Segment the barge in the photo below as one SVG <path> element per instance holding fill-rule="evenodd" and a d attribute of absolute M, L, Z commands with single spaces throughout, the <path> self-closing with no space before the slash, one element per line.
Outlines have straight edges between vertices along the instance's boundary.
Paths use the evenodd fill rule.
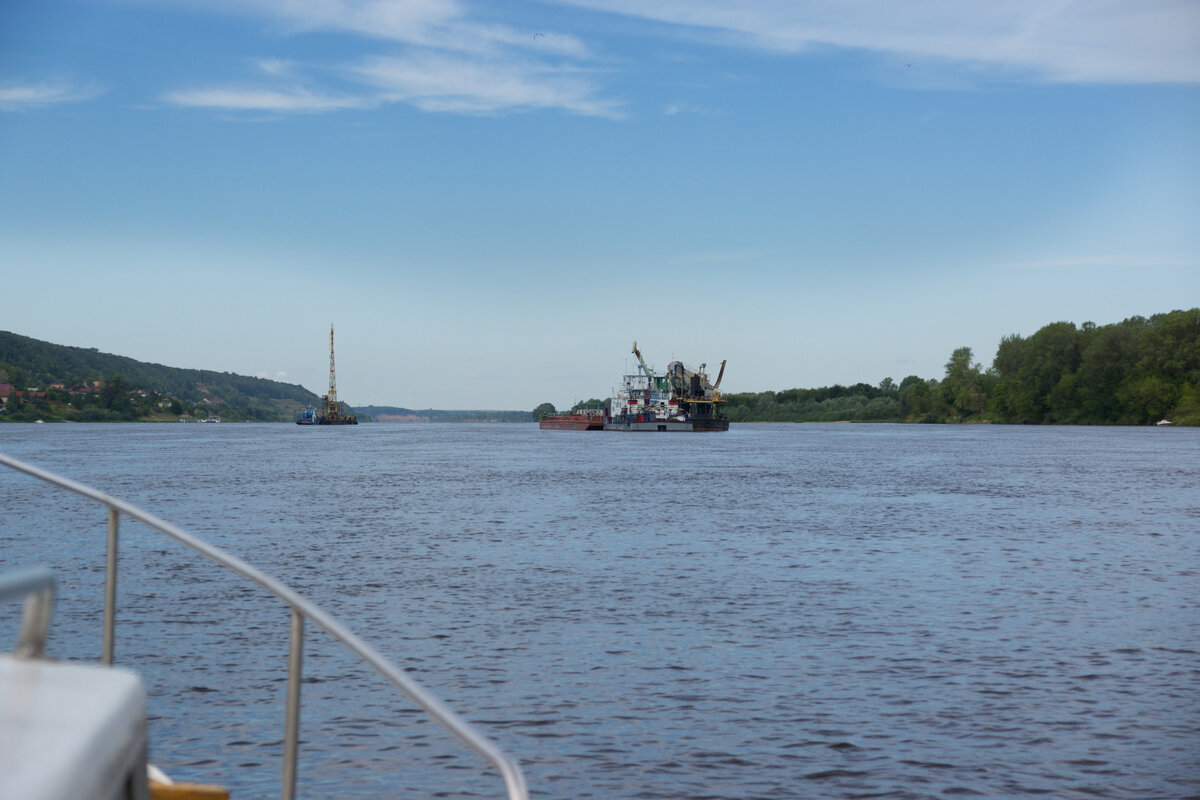
<path fill-rule="evenodd" d="M 539 421 L 539 427 L 543 430 L 603 430 L 605 425 L 605 411 L 602 407 L 597 409 L 580 409 L 562 413 L 546 414 Z"/>

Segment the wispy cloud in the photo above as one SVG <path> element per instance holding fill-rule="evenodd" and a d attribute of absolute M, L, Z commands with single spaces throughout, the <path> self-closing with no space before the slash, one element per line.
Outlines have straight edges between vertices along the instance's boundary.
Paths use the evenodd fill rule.
<path fill-rule="evenodd" d="M 30 84 L 11 83 L 0 86 L 0 111 L 22 111 L 54 105 L 91 99 L 101 94 L 101 90 L 95 85 L 80 87 L 67 84 L 34 83 Z"/>
<path fill-rule="evenodd" d="M 663 113 L 668 116 L 682 115 L 685 114 L 705 116 L 723 116 L 723 112 L 713 109 L 693 104 L 680 102 L 669 103 L 664 109 Z"/>
<path fill-rule="evenodd" d="M 477 54 L 495 53 L 513 48 L 535 50 L 539 53 L 581 59 L 589 56 L 588 49 L 578 37 L 550 30 L 525 29 L 498 23 L 478 22 L 467 5 L 453 0 L 279 0 L 223 0 L 219 6 L 229 11 L 275 19 L 287 30 L 294 32 L 342 32 L 417 46 Z"/>
<path fill-rule="evenodd" d="M 718 0 L 663 0 L 651 4 L 638 0 L 558 0 L 562 3 L 674 25 L 692 35 L 706 35 L 715 43 L 789 53 L 830 46 L 997 69 L 1045 82 L 1088 83 L 1200 82 L 1200 47 L 1196 46 L 1200 23 L 1200 4 L 1192 0 L 1112 0 L 1108 2 L 1079 2 L 1072 0 L 996 0 L 988 4 L 943 0 L 918 0 L 898 4 L 889 0 L 747 0 L 734 4 Z"/>
<path fill-rule="evenodd" d="M 745 0 L 734 5 L 721 0 L 546 0 L 653 22 L 651 34 L 701 39 L 713 46 L 734 46 L 790 54 L 833 47 L 871 52 L 905 67 L 888 73 L 903 76 L 898 85 L 929 89 L 965 88 L 987 78 L 1061 83 L 1200 82 L 1199 5 L 1195 0 L 1112 0 L 1103 3 L 1072 0 L 997 0 L 986 5 L 949 0 L 918 0 L 897 5 L 889 0 Z M 362 39 L 367 55 L 303 63 L 280 59 L 261 60 L 257 77 L 233 84 L 193 86 L 164 93 L 162 100 L 173 105 L 240 112 L 317 113 L 405 104 L 431 113 L 494 114 L 544 109 L 609 118 L 622 118 L 622 102 L 612 97 L 596 56 L 582 39 L 569 33 L 491 21 L 495 8 L 466 0 L 219 0 L 177 0 L 212 12 L 253 16 L 289 35 L 347 34 Z M 721 113 L 702 106 L 673 101 L 663 108 L 666 115 Z"/>
<path fill-rule="evenodd" d="M 163 95 L 161 99 L 166 103 L 184 107 L 233 111 L 261 111 L 279 113 L 318 113 L 349 109 L 363 109 L 379 105 L 382 101 L 377 98 L 352 94 L 335 94 L 309 88 L 301 66 L 292 61 L 280 59 L 263 59 L 255 63 L 259 75 L 254 86 L 245 85 L 174 90 Z"/>
<path fill-rule="evenodd" d="M 262 70 L 286 85 L 276 87 L 248 86 L 194 88 L 168 92 L 162 96 L 163 101 L 178 106 L 236 111 L 263 111 L 281 113 L 317 113 L 350 109 L 368 109 L 387 104 L 408 104 L 425 111 L 483 115 L 534 109 L 558 109 L 583 115 L 614 118 L 623 116 L 619 102 L 601 98 L 588 70 L 513 59 L 474 59 L 459 55 L 422 52 L 397 57 L 373 57 L 335 69 L 354 88 L 341 94 L 309 89 L 294 69 L 275 62 L 265 62 Z"/>
<path fill-rule="evenodd" d="M 584 70 L 554 67 L 532 61 L 502 60 L 486 61 L 431 54 L 419 54 L 414 56 L 392 58 L 382 57 L 370 59 L 348 70 L 358 78 L 377 87 L 386 101 L 410 103 L 424 110 L 470 113 L 495 113 L 502 110 L 556 108 L 586 115 L 615 118 L 621 116 L 618 103 L 597 98 L 597 88 Z"/>
<path fill-rule="evenodd" d="M 264 59 L 258 62 L 259 69 L 263 72 L 269 75 L 281 77 L 288 77 L 294 74 L 296 65 L 292 61 L 280 59 Z"/>
<path fill-rule="evenodd" d="M 350 33 L 378 43 L 385 52 L 348 63 L 320 65 L 323 80 L 333 73 L 350 82 L 346 91 L 334 92 L 314 88 L 325 81 L 302 78 L 303 66 L 291 61 L 272 59 L 260 61 L 257 83 L 182 89 L 165 93 L 161 99 L 173 105 L 226 110 L 307 113 L 370 108 L 393 103 L 409 104 L 424 111 L 475 114 L 489 114 L 535 109 L 557 109 L 583 115 L 620 118 L 620 102 L 603 98 L 594 71 L 582 66 L 592 55 L 578 37 L 551 30 L 532 30 L 475 20 L 465 6 L 453 0 L 414 0 L 400 3 L 383 0 L 215 0 L 207 9 L 271 19 L 289 34 Z"/>
<path fill-rule="evenodd" d="M 379 103 L 378 99 L 355 97 L 337 97 L 313 93 L 304 89 L 278 90 L 246 88 L 209 88 L 172 91 L 163 96 L 164 101 L 178 106 L 236 111 L 255 111 L 315 113 L 337 110 L 368 108 Z"/>

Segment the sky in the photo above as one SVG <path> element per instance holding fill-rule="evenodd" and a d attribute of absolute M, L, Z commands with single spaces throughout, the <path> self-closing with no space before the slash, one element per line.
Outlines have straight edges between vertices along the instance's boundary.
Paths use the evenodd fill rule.
<path fill-rule="evenodd" d="M 966 345 L 986 367 L 1006 334 L 1030 335 L 1053 321 L 1108 323 L 1200 305 L 1200 4 L 1192 0 L 847 0 L 835 3 L 800 0 L 555 0 L 497 3 L 468 0 L 43 0 L 0 3 L 0 330 L 173 366 L 270 377 L 325 392 L 329 325 L 335 324 L 338 398 L 351 404 L 451 409 L 525 409 L 607 396 L 631 364 L 634 339 L 651 366 L 728 362 L 722 389 L 738 393 L 943 376 L 951 351 Z"/>

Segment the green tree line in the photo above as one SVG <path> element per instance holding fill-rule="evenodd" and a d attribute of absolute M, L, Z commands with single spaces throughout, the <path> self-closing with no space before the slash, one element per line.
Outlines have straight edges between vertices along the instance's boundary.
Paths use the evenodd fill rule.
<path fill-rule="evenodd" d="M 580 401 L 574 404 L 566 413 L 572 413 L 583 410 L 599 409 L 602 408 L 608 410 L 610 403 L 610 399 L 604 399 L 592 398 L 585 401 Z M 544 402 L 537 406 L 531 413 L 533 421 L 540 421 L 543 416 L 559 413 L 553 404 L 548 402 Z"/>
<path fill-rule="evenodd" d="M 726 413 L 732 421 L 844 421 L 985 422 L 1028 424 L 1150 424 L 1166 419 L 1175 424 L 1200 425 L 1200 307 L 1146 317 L 1136 316 L 1111 325 L 1051 323 L 1027 338 L 1016 334 L 1002 338 L 991 367 L 976 363 L 970 347 L 954 349 L 939 380 L 910 375 L 897 384 L 889 377 L 876 386 L 865 384 L 726 395 Z"/>

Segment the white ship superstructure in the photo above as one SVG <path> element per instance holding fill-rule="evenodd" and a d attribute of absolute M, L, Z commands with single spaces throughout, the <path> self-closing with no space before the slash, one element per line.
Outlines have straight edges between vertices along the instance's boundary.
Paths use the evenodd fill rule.
<path fill-rule="evenodd" d="M 717 413 L 721 397 L 718 388 L 724 369 L 724 361 L 716 384 L 709 384 L 702 365 L 699 372 L 693 373 L 685 368 L 681 362 L 672 361 L 665 375 L 658 375 L 645 363 L 635 341 L 632 350 L 638 361 L 637 372 L 623 376 L 621 385 L 614 393 L 609 402 L 609 417 L 605 425 L 606 430 L 680 432 L 728 430 L 728 421 Z"/>

